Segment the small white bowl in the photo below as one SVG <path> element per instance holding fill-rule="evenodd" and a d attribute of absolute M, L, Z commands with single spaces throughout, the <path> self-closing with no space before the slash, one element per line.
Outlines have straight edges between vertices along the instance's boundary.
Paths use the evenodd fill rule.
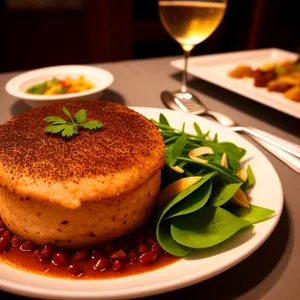
<path fill-rule="evenodd" d="M 29 105 L 33 107 L 37 107 L 45 104 L 52 103 L 56 101 L 67 100 L 97 100 L 105 89 L 111 85 L 114 79 L 113 75 L 109 72 L 100 68 L 80 65 L 68 65 L 64 66 L 57 66 L 38 69 L 24 73 L 13 78 L 6 83 L 6 91 L 13 96 L 22 99 Z M 59 79 L 63 79 L 68 76 L 72 78 L 78 78 L 79 75 L 84 75 L 86 80 L 91 82 L 96 86 L 89 90 L 70 94 L 54 95 L 34 95 L 26 93 L 27 89 L 32 86 L 43 82 L 46 80 L 50 80 L 54 77 Z"/>

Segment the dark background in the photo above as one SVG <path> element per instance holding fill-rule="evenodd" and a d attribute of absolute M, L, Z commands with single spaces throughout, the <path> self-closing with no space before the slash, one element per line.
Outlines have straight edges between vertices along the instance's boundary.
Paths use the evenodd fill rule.
<path fill-rule="evenodd" d="M 0 0 L 0 72 L 30 69 L 46 66 L 64 64 L 80 64 L 174 55 L 181 54 L 181 48 L 166 32 L 162 26 L 158 17 L 157 0 Z M 228 8 L 224 19 L 222 23 L 212 36 L 194 49 L 192 55 L 271 47 L 276 47 L 298 52 L 300 44 L 300 23 L 299 10 L 296 6 L 299 0 L 228 0 Z"/>

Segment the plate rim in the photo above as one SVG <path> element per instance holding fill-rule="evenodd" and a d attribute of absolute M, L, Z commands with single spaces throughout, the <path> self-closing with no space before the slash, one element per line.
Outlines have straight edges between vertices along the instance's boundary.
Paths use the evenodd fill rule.
<path fill-rule="evenodd" d="M 289 115 L 296 118 L 300 119 L 300 104 L 295 103 L 288 99 L 284 99 L 294 106 L 298 105 L 299 110 L 298 112 L 291 108 L 286 106 L 282 106 L 275 101 L 262 100 L 263 96 L 258 95 L 257 92 L 259 92 L 258 88 L 252 86 L 250 87 L 246 86 L 242 88 L 232 85 L 227 82 L 223 82 L 222 79 L 211 76 L 205 72 L 205 69 L 193 70 L 193 62 L 197 61 L 212 60 L 210 64 L 214 64 L 213 60 L 217 60 L 217 62 L 231 58 L 237 56 L 247 57 L 247 55 L 265 55 L 266 53 L 270 53 L 277 52 L 286 55 L 292 56 L 296 56 L 298 54 L 293 52 L 278 48 L 264 48 L 260 49 L 250 50 L 237 51 L 214 54 L 202 55 L 194 56 L 190 57 L 189 62 L 188 73 L 196 77 L 206 81 L 230 91 L 266 106 Z M 180 70 L 184 69 L 181 66 L 183 59 L 176 59 L 169 62 L 172 66 Z M 209 63 L 204 63 L 207 69 Z M 255 93 L 251 92 L 255 91 Z"/>
<path fill-rule="evenodd" d="M 253 253 L 265 242 L 275 229 L 280 219 L 284 204 L 284 197 L 282 185 L 279 176 L 274 167 L 269 160 L 253 143 L 252 145 L 268 163 L 271 168 L 273 174 L 279 185 L 278 187 L 281 192 L 277 199 L 280 199 L 280 206 L 278 211 L 277 209 L 271 228 L 265 236 L 258 243 L 254 245 L 245 253 L 236 260 L 223 264 L 222 268 L 219 268 L 212 273 L 208 271 L 199 281 L 199 275 L 193 273 L 190 275 L 183 278 L 177 278 L 170 281 L 165 281 L 159 285 L 156 283 L 141 287 L 136 287 L 114 291 L 113 290 L 101 292 L 97 291 L 89 292 L 77 291 L 70 295 L 70 291 L 50 290 L 51 294 L 49 294 L 49 289 L 48 289 L 17 284 L 0 278 L 0 285 L 1 289 L 7 292 L 33 297 L 37 297 L 45 299 L 66 299 L 90 299 L 117 299 L 132 298 L 154 295 L 178 289 L 192 285 L 208 279 L 217 275 L 227 270 L 241 262 Z M 186 119 L 190 114 L 183 112 L 179 112 L 166 109 L 134 106 L 129 106 L 143 115 L 143 111 L 149 111 L 159 113 L 170 113 L 176 115 L 184 115 Z M 3 266 L 12 268 L 26 276 L 26 274 L 35 277 L 40 275 L 21 270 L 4 263 L 0 261 L 0 268 Z M 199 116 L 195 116 L 199 121 L 203 120 L 215 126 L 214 130 L 218 131 L 218 128 L 223 127 L 219 124 Z M 68 281 L 68 279 L 51 277 L 43 277 L 51 280 Z M 96 279 L 97 280 L 80 280 L 75 282 L 85 281 L 95 283 L 100 281 Z M 162 268 L 161 269 L 165 269 L 184 260 L 184 258 L 175 263 Z M 235 135 L 251 144 L 249 141 L 236 133 L 232 132 Z M 151 272 L 147 272 L 140 275 L 149 274 L 160 270 L 160 268 Z M 132 275 L 132 276 L 118 278 L 133 278 L 138 275 Z M 223 130 L 229 130 L 231 129 L 225 128 Z"/>

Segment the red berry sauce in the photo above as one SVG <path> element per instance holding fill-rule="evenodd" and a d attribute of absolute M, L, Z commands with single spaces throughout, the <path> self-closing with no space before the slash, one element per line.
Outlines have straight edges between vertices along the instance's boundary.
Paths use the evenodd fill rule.
<path fill-rule="evenodd" d="M 132 233 L 113 241 L 99 244 L 89 248 L 70 249 L 64 248 L 59 248 L 51 244 L 44 246 L 39 246 L 32 242 L 23 240 L 7 229 L 3 221 L 0 218 L 0 260 L 7 262 L 18 268 L 28 271 L 49 276 L 69 278 L 96 279 L 103 279 L 127 276 L 143 273 L 157 269 L 172 263 L 179 259 L 165 252 L 158 243 L 151 228 L 146 226 Z"/>

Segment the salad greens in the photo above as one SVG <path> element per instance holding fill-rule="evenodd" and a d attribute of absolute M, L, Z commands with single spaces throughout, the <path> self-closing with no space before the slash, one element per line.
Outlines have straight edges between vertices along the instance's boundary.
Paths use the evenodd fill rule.
<path fill-rule="evenodd" d="M 243 228 L 250 225 L 251 223 L 232 214 L 226 210 L 220 207 L 206 206 L 192 214 L 172 219 L 171 224 L 171 234 L 175 241 L 185 246 L 198 249 L 210 247 L 222 242 L 230 237 L 238 231 Z"/>
<path fill-rule="evenodd" d="M 253 226 L 252 224 L 266 220 L 274 214 L 273 210 L 245 203 L 250 207 L 244 207 L 236 205 L 240 201 L 233 201 L 234 197 L 241 193 L 246 195 L 247 191 L 255 184 L 255 177 L 250 165 L 244 172 L 247 176 L 245 182 L 236 174 L 241 169 L 240 162 L 247 151 L 230 142 L 219 142 L 216 134 L 211 141 L 208 132 L 203 132 L 198 124 L 193 123 L 196 134 L 185 133 L 185 122 L 180 130 L 171 127 L 166 117 L 160 113 L 159 122 L 152 120 L 158 127 L 164 139 L 166 147 L 162 186 L 165 187 L 182 178 L 194 176 L 201 176 L 201 180 L 190 186 L 185 187 L 171 199 L 167 199 L 157 212 L 155 223 L 156 236 L 159 243 L 164 250 L 175 256 L 185 256 L 194 249 L 201 249 L 216 245 L 226 240 L 240 230 Z M 190 150 L 201 147 L 209 147 L 213 150 L 213 154 L 205 154 L 200 157 L 208 162 L 193 160 L 189 155 Z M 221 157 L 226 153 L 228 169 L 221 164 Z"/>

